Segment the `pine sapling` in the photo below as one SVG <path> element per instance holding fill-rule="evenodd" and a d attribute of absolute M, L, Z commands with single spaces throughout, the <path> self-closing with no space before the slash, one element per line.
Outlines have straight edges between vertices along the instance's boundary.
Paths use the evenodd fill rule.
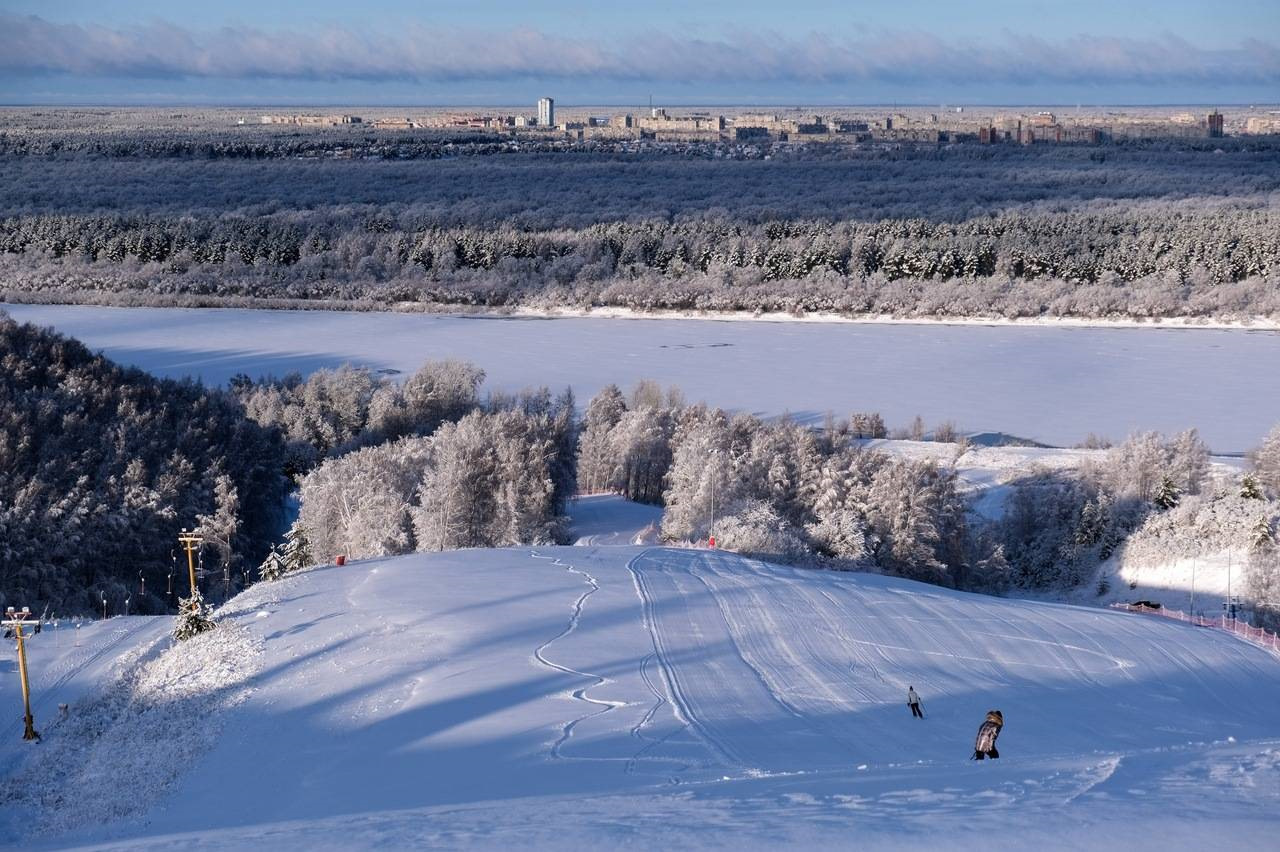
<path fill-rule="evenodd" d="M 1252 474 L 1246 474 L 1243 478 L 1241 485 L 1240 496 L 1245 499 L 1262 500 L 1263 494 L 1257 478 Z"/>
<path fill-rule="evenodd" d="M 216 623 L 211 619 L 212 608 L 204 601 L 200 591 L 196 588 L 190 598 L 179 598 L 179 605 L 180 612 L 174 627 L 173 638 L 178 641 L 185 641 L 195 636 L 216 628 Z"/>
<path fill-rule="evenodd" d="M 286 566 L 280 550 L 279 546 L 272 546 L 266 558 L 259 568 L 259 578 L 264 581 L 274 581 L 280 579 L 286 572 Z"/>

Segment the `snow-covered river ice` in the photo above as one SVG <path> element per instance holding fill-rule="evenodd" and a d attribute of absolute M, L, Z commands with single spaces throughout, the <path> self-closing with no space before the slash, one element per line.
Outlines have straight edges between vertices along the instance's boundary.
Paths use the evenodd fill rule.
<path fill-rule="evenodd" d="M 485 368 L 488 389 L 514 390 L 533 385 L 572 386 L 582 404 L 608 382 L 628 387 L 643 377 L 682 387 L 688 399 L 769 416 L 788 412 L 802 421 L 820 422 L 825 412 L 880 411 L 891 428 L 906 425 L 919 413 L 930 427 L 946 419 L 969 431 L 1000 431 L 1056 445 L 1076 444 L 1091 432 L 1117 440 L 1139 428 L 1174 432 L 1194 425 L 1218 454 L 1251 449 L 1280 418 L 1280 331 L 1145 328 L 727 321 L 695 319 L 537 318 L 476 318 L 415 314 L 0 305 L 16 319 L 54 327 L 117 360 L 169 377 L 194 376 L 219 384 L 238 373 L 280 375 L 350 362 L 389 372 L 411 373 L 427 359 L 459 358 Z"/>

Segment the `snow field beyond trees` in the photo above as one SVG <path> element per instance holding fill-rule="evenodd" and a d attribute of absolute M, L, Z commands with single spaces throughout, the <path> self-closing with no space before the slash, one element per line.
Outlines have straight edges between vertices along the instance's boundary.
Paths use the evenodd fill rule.
<path fill-rule="evenodd" d="M 964 430 L 999 431 L 1057 446 L 1074 446 L 1092 433 L 1119 441 L 1138 429 L 1171 434 L 1194 426 L 1216 453 L 1238 453 L 1253 448 L 1280 419 L 1280 396 L 1258 392 L 1273 384 L 1272 368 L 1280 359 L 1280 333 L 1271 331 L 846 324 L 672 320 L 471 318 L 388 313 L 3 305 L 16 321 L 49 325 L 117 361 L 166 377 L 193 376 L 220 385 L 238 373 L 283 375 L 350 363 L 410 375 L 429 359 L 452 358 L 471 362 L 486 371 L 486 389 L 512 392 L 528 387 L 572 388 L 582 404 L 611 382 L 625 388 L 644 378 L 681 387 L 689 400 L 766 417 L 790 412 L 799 422 L 818 425 L 828 410 L 843 418 L 853 411 L 880 411 L 891 429 L 907 426 L 918 413 L 930 428 L 948 419 Z"/>
<path fill-rule="evenodd" d="M 1054 604 L 982 597 L 887 577 L 779 567 L 712 550 L 585 546 L 417 554 L 314 570 L 250 588 L 220 612 L 220 630 L 170 650 L 161 639 L 169 618 L 114 620 L 88 627 L 87 645 L 43 635 L 31 643 L 42 745 L 2 744 L 15 779 L 39 780 L 40 792 L 7 797 L 0 819 L 7 836 L 40 846 L 115 841 L 133 848 L 348 848 L 357 843 L 560 847 L 600 844 L 761 847 L 792 843 L 886 846 L 1129 848 L 1134 841 L 1186 848 L 1222 840 L 1266 845 L 1280 826 L 1280 659 L 1229 635 L 1155 618 Z M 69 720 L 49 727 L 39 676 L 60 668 L 82 676 L 75 690 L 64 680 L 60 699 L 73 703 Z M 1005 713 L 999 762 L 969 762 L 974 732 L 990 708 Z M 108 639 L 117 624 L 128 631 L 108 653 L 129 652 L 120 681 L 75 661 Z M 927 719 L 914 720 L 904 704 L 908 685 L 922 695 Z M 603 534 L 608 507 L 598 507 L 581 540 Z M 0 682 L 0 702 L 17 707 L 16 676 Z M 613 534 L 629 538 L 650 521 L 639 514 Z"/>

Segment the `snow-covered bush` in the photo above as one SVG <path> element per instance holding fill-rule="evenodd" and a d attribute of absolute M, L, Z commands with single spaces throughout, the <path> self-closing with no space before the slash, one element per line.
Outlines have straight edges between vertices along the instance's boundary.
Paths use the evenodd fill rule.
<path fill-rule="evenodd" d="M 1180 559 L 1215 553 L 1233 548 L 1243 555 L 1251 549 L 1259 518 L 1274 519 L 1280 512 L 1280 503 L 1252 500 L 1230 492 L 1214 495 L 1203 495 L 1184 498 L 1174 509 L 1149 515 L 1125 541 L 1121 549 L 1121 558 L 1125 563 L 1141 567 L 1153 566 Z"/>
<path fill-rule="evenodd" d="M 716 522 L 715 533 L 718 547 L 735 552 L 775 562 L 792 562 L 804 559 L 812 554 L 801 538 L 786 520 L 764 501 L 750 500 L 734 509 L 732 513 Z"/>

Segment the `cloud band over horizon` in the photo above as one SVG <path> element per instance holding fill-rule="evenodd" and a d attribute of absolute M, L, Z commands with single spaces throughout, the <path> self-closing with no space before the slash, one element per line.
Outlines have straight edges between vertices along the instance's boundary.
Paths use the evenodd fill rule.
<path fill-rule="evenodd" d="M 331 24 L 272 30 L 244 25 L 198 30 L 163 21 L 131 26 L 51 22 L 41 17 L 0 14 L 0 75 L 14 80 L 64 77 L 157 80 L 349 82 L 490 82 L 532 80 L 691 84 L 793 85 L 872 84 L 889 87 L 936 83 L 1000 86 L 1171 87 L 1280 87 L 1280 45 L 1262 38 L 1249 38 L 1227 47 L 1205 47 L 1170 33 L 1144 38 L 1079 34 L 1055 38 L 1004 32 L 980 42 L 949 39 L 922 30 L 885 30 L 846 35 L 814 32 L 790 36 L 738 29 L 717 37 L 694 37 L 655 31 L 624 37 L 577 38 L 528 28 L 494 30 L 435 28 L 416 22 L 384 31 Z"/>

